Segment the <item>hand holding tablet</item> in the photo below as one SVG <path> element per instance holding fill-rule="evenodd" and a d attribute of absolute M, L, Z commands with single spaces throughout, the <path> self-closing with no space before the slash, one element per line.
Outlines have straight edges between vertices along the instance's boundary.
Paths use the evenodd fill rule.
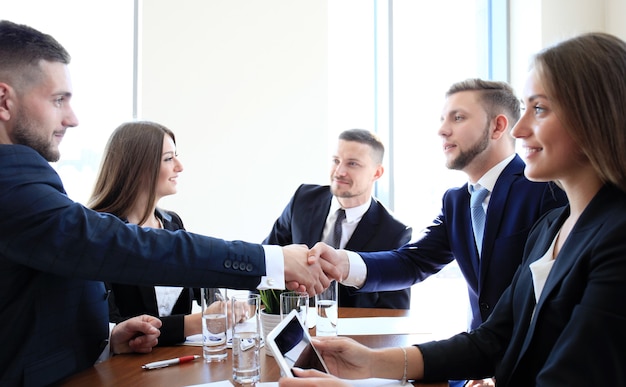
<path fill-rule="evenodd" d="M 291 370 L 294 367 L 305 369 L 316 369 L 322 372 L 329 373 L 327 368 L 323 360 L 311 342 L 311 338 L 308 332 L 296 311 L 292 310 L 268 335 L 266 339 L 266 344 L 271 348 L 275 358 L 284 375 L 292 377 L 294 376 Z"/>

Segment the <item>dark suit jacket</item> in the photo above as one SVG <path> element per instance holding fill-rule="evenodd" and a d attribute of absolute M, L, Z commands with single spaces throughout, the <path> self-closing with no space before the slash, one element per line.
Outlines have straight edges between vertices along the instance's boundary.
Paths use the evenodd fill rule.
<path fill-rule="evenodd" d="M 444 194 L 442 212 L 414 243 L 409 244 L 393 252 L 360 254 L 368 267 L 368 275 L 362 291 L 399 289 L 414 284 L 439 271 L 443 266 L 456 259 L 468 285 L 470 304 L 473 316 L 471 327 L 475 328 L 487 318 L 503 292 L 510 283 L 514 273 L 521 260 L 524 246 L 528 233 L 535 222 L 550 209 L 566 205 L 566 196 L 555 184 L 531 182 L 523 176 L 524 164 L 518 155 L 502 171 L 493 189 L 486 215 L 485 229 L 483 238 L 482 257 L 479 262 L 472 231 L 469 205 L 470 195 L 466 184 L 459 188 L 451 189 Z"/>
<path fill-rule="evenodd" d="M 115 216 L 94 212 L 68 198 L 59 177 L 50 164 L 31 148 L 19 145 L 0 145 L 0 320 L 3 328 L 0 332 L 0 385 L 49 385 L 91 366 L 98 357 L 108 336 L 109 316 L 104 281 L 145 285 L 172 285 L 194 287 L 224 287 L 254 290 L 266 272 L 263 246 L 242 242 L 230 242 L 179 231 L 154 230 L 126 224 Z"/>
<path fill-rule="evenodd" d="M 626 194 L 613 186 L 605 186 L 593 199 L 580 217 L 558 254 L 540 297 L 536 304 L 529 264 L 541 258 L 548 249 L 569 213 L 569 207 L 551 212 L 540 221 L 529 236 L 524 254 L 525 260 L 517 271 L 510 287 L 505 291 L 490 318 L 480 327 L 470 334 L 461 334 L 442 342 L 419 345 L 423 353 L 427 378 L 443 380 L 452 377 L 476 378 L 495 374 L 498 386 L 626 386 L 626 304 L 623 299 L 626 292 Z M 457 370 L 453 376 L 449 370 Z"/>
<path fill-rule="evenodd" d="M 185 340 L 184 327 L 184 319 L 186 315 L 191 313 L 193 300 L 200 300 L 200 288 L 184 288 L 176 302 L 169 316 L 159 317 L 159 311 L 154 286 L 141 286 L 129 284 L 107 283 L 106 288 L 110 290 L 109 299 L 109 318 L 111 322 L 118 323 L 132 317 L 144 314 L 156 316 L 162 321 L 158 346 L 166 346 L 180 343 Z M 182 219 L 174 212 L 156 209 L 156 215 L 162 222 L 164 230 L 184 230 Z"/>
<path fill-rule="evenodd" d="M 307 185 L 301 185 L 296 191 L 281 215 L 276 221 L 270 233 L 262 244 L 270 244 L 285 245 L 292 244 L 305 244 L 310 247 L 321 240 L 324 227 L 328 214 L 332 197 L 329 186 Z M 370 251 L 387 250 L 397 248 L 410 241 L 412 230 L 396 219 L 389 212 L 379 201 L 373 199 L 370 207 L 362 218 L 345 248 L 349 250 Z M 339 302 L 340 306 L 392 308 L 410 309 L 410 285 L 400 290 L 386 292 L 356 293 L 353 288 L 340 286 Z"/>

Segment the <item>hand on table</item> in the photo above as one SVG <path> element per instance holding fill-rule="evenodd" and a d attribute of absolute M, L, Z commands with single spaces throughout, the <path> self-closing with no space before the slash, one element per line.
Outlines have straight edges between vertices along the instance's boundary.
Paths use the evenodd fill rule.
<path fill-rule="evenodd" d="M 157 345 L 160 334 L 160 328 L 162 324 L 161 320 L 155 317 L 147 315 L 141 315 L 124 321 L 116 325 L 111 332 L 110 345 L 111 351 L 116 354 L 127 353 L 132 352 L 147 353 L 151 352 L 153 347 Z"/>

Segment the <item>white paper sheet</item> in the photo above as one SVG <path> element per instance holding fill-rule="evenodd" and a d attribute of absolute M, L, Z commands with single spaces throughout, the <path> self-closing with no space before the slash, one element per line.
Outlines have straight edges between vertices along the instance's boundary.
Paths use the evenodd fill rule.
<path fill-rule="evenodd" d="M 375 378 L 370 379 L 352 380 L 346 380 L 349 384 L 355 387 L 386 387 L 399 386 L 401 385 L 400 381 L 396 380 L 383 379 Z M 230 380 L 226 380 L 222 381 L 206 383 L 188 386 L 186 387 L 232 387 L 233 385 Z M 257 383 L 256 386 L 261 387 L 277 387 L 279 382 L 265 382 L 263 383 Z"/>
<path fill-rule="evenodd" d="M 410 317 L 364 317 L 360 318 L 340 318 L 338 322 L 338 335 L 374 335 L 397 334 L 422 334 L 429 335 L 432 333 L 432 329 L 419 323 L 419 320 L 408 318 Z"/>

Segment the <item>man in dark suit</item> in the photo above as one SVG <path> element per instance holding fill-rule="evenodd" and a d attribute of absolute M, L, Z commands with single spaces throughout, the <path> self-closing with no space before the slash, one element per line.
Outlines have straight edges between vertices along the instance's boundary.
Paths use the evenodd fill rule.
<path fill-rule="evenodd" d="M 57 384 L 63 379 L 92 365 L 102 355 L 134 351 L 149 352 L 156 343 L 160 320 L 146 316 L 128 320 L 113 329 L 109 340 L 108 306 L 103 281 L 144 285 L 170 285 L 194 287 L 230 287 L 242 289 L 269 288 L 284 289 L 284 281 L 303 284 L 311 294 L 321 291 L 330 282 L 323 273 L 319 263 L 311 270 L 307 268 L 308 248 L 295 246 L 281 248 L 240 242 L 230 242 L 180 231 L 175 233 L 164 230 L 146 229 L 125 223 L 113 215 L 96 213 L 68 198 L 58 175 L 48 162 L 59 160 L 59 145 L 67 128 L 77 126 L 78 122 L 70 104 L 72 89 L 68 70 L 69 54 L 55 39 L 29 27 L 0 20 L 0 320 L 4 326 L 0 333 L 0 386 L 36 386 Z"/>
<path fill-rule="evenodd" d="M 509 284 L 521 259 L 527 235 L 535 221 L 550 209 L 566 205 L 566 196 L 555 184 L 531 182 L 523 176 L 524 163 L 514 152 L 514 140 L 509 131 L 520 116 L 519 102 L 510 86 L 505 83 L 471 79 L 453 85 L 447 93 L 439 130 L 447 168 L 461 170 L 467 174 L 469 182 L 461 187 L 448 190 L 444 195 L 441 213 L 414 243 L 410 243 L 395 251 L 368 253 L 339 252 L 320 245 L 315 250 L 342 270 L 343 283 L 365 292 L 405 288 L 437 272 L 455 258 L 467 282 L 472 316 L 470 328 L 474 328 L 487 319 L 500 296 Z M 474 236 L 470 214 L 470 186 L 488 188 L 489 194 L 482 202 L 486 217 L 480 256 Z"/>
<path fill-rule="evenodd" d="M 510 284 L 514 274 L 521 261 L 527 236 L 534 223 L 549 210 L 566 204 L 565 194 L 552 183 L 530 182 L 524 175 L 524 162 L 515 154 L 514 139 L 509 132 L 520 116 L 520 104 L 511 87 L 507 83 L 470 79 L 453 85 L 446 94 L 439 132 L 448 169 L 461 170 L 467 174 L 469 182 L 461 187 L 448 190 L 443 197 L 443 206 L 440 214 L 415 242 L 394 251 L 371 253 L 336 252 L 320 246 L 321 254 L 342 270 L 342 283 L 366 292 L 397 289 L 412 285 L 437 272 L 455 258 L 466 280 L 472 316 L 469 329 L 474 329 L 487 319 L 503 292 Z M 485 187 L 489 192 L 478 204 L 486 215 L 482 240 L 476 240 L 470 213 L 470 194 Z M 463 385 L 465 381 L 451 381 L 451 385 Z"/>
<path fill-rule="evenodd" d="M 337 209 L 345 209 L 345 218 L 342 223 L 342 236 L 337 247 L 360 251 L 374 251 L 394 249 L 410 241 L 412 230 L 398 220 L 376 199 L 371 196 L 375 182 L 381 177 L 384 171 L 382 164 L 384 153 L 384 146 L 378 138 L 368 131 L 359 129 L 346 130 L 340 134 L 336 151 L 332 157 L 332 164 L 330 174 L 331 186 L 301 185 L 295 193 L 263 243 L 283 245 L 294 244 L 305 244 L 310 247 L 321 240 L 327 240 L 335 221 Z M 399 290 L 366 293 L 341 285 L 339 289 L 339 306 L 353 307 L 401 308 L 406 309 L 410 308 L 410 286 Z"/>

